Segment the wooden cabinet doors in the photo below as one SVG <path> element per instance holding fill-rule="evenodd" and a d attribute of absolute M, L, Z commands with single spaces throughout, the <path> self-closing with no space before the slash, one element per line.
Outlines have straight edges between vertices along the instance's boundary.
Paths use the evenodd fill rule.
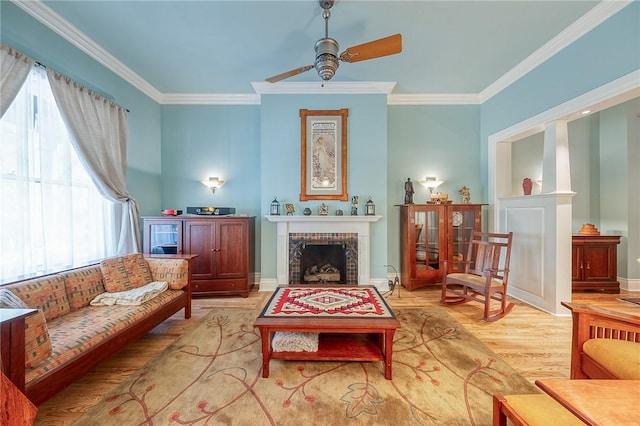
<path fill-rule="evenodd" d="M 574 235 L 572 239 L 572 290 L 599 290 L 611 293 L 619 293 L 619 283 L 617 280 L 617 246 L 620 241 L 620 236 L 612 236 L 596 235 L 592 236 L 582 235 Z"/>
<path fill-rule="evenodd" d="M 227 279 L 242 278 L 246 277 L 248 269 L 248 241 L 246 221 L 225 220 L 216 224 L 215 234 L 214 255 L 214 270 L 215 278 L 220 279 Z"/>
<path fill-rule="evenodd" d="M 201 220 L 190 220 L 185 222 L 185 236 L 184 249 L 187 253 L 200 255 L 194 261 L 192 271 L 192 277 L 193 281 L 200 280 L 215 279 L 215 235 L 216 223 L 207 219 Z"/>

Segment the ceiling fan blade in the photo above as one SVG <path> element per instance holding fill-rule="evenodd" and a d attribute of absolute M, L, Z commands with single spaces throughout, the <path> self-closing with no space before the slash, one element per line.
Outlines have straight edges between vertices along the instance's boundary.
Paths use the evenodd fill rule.
<path fill-rule="evenodd" d="M 274 83 L 282 80 L 302 73 L 314 68 L 314 65 L 307 65 L 270 77 L 265 79 L 267 82 Z"/>
<path fill-rule="evenodd" d="M 387 37 L 347 48 L 345 51 L 340 54 L 340 58 L 342 61 L 352 63 L 381 57 L 396 54 L 402 51 L 402 34 L 396 34 Z"/>

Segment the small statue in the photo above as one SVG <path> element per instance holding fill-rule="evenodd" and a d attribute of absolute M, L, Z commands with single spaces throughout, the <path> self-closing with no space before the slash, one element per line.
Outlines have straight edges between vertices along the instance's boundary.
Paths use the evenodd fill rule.
<path fill-rule="evenodd" d="M 407 180 L 404 184 L 405 195 L 404 200 L 404 204 L 413 204 L 413 197 L 414 191 L 413 184 L 410 179 L 411 178 L 407 178 Z"/>
<path fill-rule="evenodd" d="M 471 200 L 470 190 L 468 187 L 464 186 L 457 192 L 462 196 L 461 203 L 464 204 L 470 204 Z"/>
<path fill-rule="evenodd" d="M 351 215 L 353 216 L 357 216 L 358 214 L 358 196 L 353 196 L 352 198 L 351 211 Z"/>
<path fill-rule="evenodd" d="M 322 203 L 319 207 L 319 214 L 320 216 L 324 216 L 328 215 L 328 206 L 324 203 Z"/>
<path fill-rule="evenodd" d="M 289 215 L 294 215 L 295 211 L 295 208 L 293 204 L 291 203 L 286 203 L 285 206 L 286 214 Z"/>

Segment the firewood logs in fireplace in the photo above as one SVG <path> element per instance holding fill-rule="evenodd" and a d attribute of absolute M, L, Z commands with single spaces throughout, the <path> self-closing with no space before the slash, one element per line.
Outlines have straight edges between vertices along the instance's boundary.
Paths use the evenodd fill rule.
<path fill-rule="evenodd" d="M 320 267 L 313 265 L 305 270 L 303 278 L 305 282 L 340 282 L 340 273 L 338 269 L 329 263 L 327 263 Z"/>

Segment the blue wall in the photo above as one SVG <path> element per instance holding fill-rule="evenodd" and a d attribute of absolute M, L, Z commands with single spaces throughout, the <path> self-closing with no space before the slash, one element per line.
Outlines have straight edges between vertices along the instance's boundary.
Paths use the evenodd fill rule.
<path fill-rule="evenodd" d="M 280 203 L 289 202 L 295 204 L 297 215 L 307 206 L 316 214 L 321 201 L 300 202 L 300 156 L 301 152 L 300 109 L 321 110 L 335 110 L 346 108 L 350 111 L 347 120 L 348 135 L 347 140 L 348 155 L 347 178 L 349 197 L 358 195 L 360 199 L 360 214 L 363 214 L 362 206 L 371 196 L 376 205 L 376 214 L 384 216 L 382 220 L 373 224 L 371 230 L 371 278 L 386 278 L 387 250 L 387 212 L 388 208 L 387 191 L 387 108 L 386 95 L 360 95 L 356 96 L 336 95 L 262 95 L 261 111 L 262 181 L 261 199 L 262 215 L 268 214 L 270 203 L 276 195 Z M 267 279 L 276 277 L 275 250 L 276 246 L 276 226 L 262 218 L 262 277 Z M 350 201 L 326 201 L 330 214 L 334 214 L 338 208 L 349 214 Z"/>
<path fill-rule="evenodd" d="M 437 191 L 448 193 L 453 202 L 460 202 L 458 191 L 464 184 L 471 189 L 472 203 L 482 203 L 480 168 L 480 107 L 476 105 L 456 105 L 454 106 L 394 106 L 389 108 L 388 121 L 388 151 L 387 166 L 388 172 L 387 188 L 388 206 L 388 253 L 389 263 L 399 268 L 400 263 L 399 248 L 400 241 L 399 224 L 399 208 L 393 206 L 404 203 L 404 183 L 408 177 L 414 182 L 414 203 L 425 203 L 430 195 L 428 189 L 417 183 L 429 175 L 444 181 Z"/>

